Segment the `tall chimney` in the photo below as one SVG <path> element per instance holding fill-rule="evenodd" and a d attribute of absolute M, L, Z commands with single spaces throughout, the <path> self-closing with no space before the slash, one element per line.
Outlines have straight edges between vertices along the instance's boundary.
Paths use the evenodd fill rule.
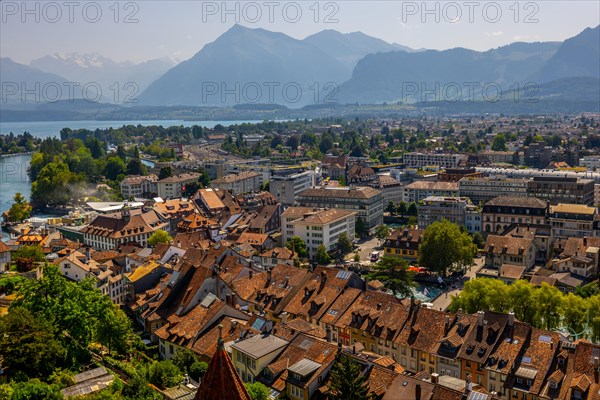
<path fill-rule="evenodd" d="M 514 326 L 515 316 L 514 312 L 509 312 L 508 317 L 508 325 L 509 327 L 513 327 Z"/>
<path fill-rule="evenodd" d="M 431 376 L 431 383 L 436 384 L 440 383 L 439 382 L 439 374 L 437 373 L 432 373 Z"/>
<path fill-rule="evenodd" d="M 326 338 L 327 342 L 331 342 L 332 340 L 332 331 L 330 326 L 328 325 L 326 328 Z"/>
<path fill-rule="evenodd" d="M 420 400 L 421 398 L 421 386 L 418 382 L 415 386 L 415 400 Z"/>
<path fill-rule="evenodd" d="M 88 245 L 85 249 L 85 251 L 86 263 L 90 261 L 91 258 L 90 253 L 90 248 Z"/>
<path fill-rule="evenodd" d="M 448 333 L 450 325 L 450 316 L 448 315 L 445 316 L 444 334 L 445 336 Z"/>

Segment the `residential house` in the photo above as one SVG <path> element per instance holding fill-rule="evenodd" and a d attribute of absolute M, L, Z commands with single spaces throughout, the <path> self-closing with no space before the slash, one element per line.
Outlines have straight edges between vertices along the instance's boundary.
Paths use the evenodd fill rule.
<path fill-rule="evenodd" d="M 535 264 L 535 259 L 536 251 L 532 240 L 528 238 L 505 236 L 489 235 L 486 241 L 483 252 L 485 256 L 485 267 L 499 269 L 503 264 L 507 264 L 520 266 L 527 270 Z"/>
<path fill-rule="evenodd" d="M 243 382 L 255 382 L 261 373 L 287 346 L 288 342 L 272 334 L 260 334 L 231 344 L 233 364 L 239 376 L 241 376 Z"/>
<path fill-rule="evenodd" d="M 421 241 L 422 230 L 410 228 L 395 229 L 386 239 L 383 245 L 384 249 L 384 255 L 395 256 L 401 257 L 408 260 L 414 261 L 418 259 L 419 255 L 418 251 Z"/>
<path fill-rule="evenodd" d="M 10 249 L 4 242 L 0 241 L 0 272 L 3 272 L 8 271 L 11 263 L 11 258 Z"/>
<path fill-rule="evenodd" d="M 550 207 L 550 212 L 548 218 L 549 223 L 552 227 L 554 238 L 567 239 L 573 237 L 581 238 L 591 236 L 593 236 L 594 230 L 594 221 L 597 214 L 597 208 L 580 204 L 566 204 L 562 203 L 555 206 Z"/>

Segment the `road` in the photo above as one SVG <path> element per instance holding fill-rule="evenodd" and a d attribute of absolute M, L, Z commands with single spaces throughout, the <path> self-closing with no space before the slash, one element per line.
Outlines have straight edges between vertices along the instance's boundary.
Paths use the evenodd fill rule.
<path fill-rule="evenodd" d="M 370 256 L 373 251 L 380 251 L 380 256 L 383 255 L 383 248 L 379 246 L 380 241 L 376 238 L 369 239 L 361 239 L 357 244 L 360 256 L 360 262 L 366 261 L 370 261 Z M 352 260 L 353 262 L 354 256 L 354 252 L 353 252 L 346 256 L 346 260 Z"/>
<path fill-rule="evenodd" d="M 433 301 L 433 309 L 442 310 L 446 310 L 450 305 L 453 296 L 458 295 L 461 291 L 463 287 L 465 281 L 475 277 L 476 272 L 480 269 L 484 261 L 484 257 L 478 257 L 473 260 L 475 265 L 470 267 L 462 280 L 458 282 L 454 285 L 450 285 L 446 291 L 441 295 Z"/>

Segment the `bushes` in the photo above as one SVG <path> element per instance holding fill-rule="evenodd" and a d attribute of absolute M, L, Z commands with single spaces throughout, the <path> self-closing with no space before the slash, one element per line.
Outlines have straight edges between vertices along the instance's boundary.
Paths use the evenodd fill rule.
<path fill-rule="evenodd" d="M 150 366 L 150 377 L 149 381 L 153 384 L 162 389 L 174 386 L 178 384 L 183 380 L 183 376 L 180 371 L 178 367 L 172 362 L 167 360 L 158 362 Z"/>

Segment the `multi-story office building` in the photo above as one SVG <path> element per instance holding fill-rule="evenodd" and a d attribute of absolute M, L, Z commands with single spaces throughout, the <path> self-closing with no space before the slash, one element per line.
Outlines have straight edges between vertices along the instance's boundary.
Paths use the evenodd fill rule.
<path fill-rule="evenodd" d="M 260 188 L 260 174 L 256 172 L 248 171 L 238 173 L 224 176 L 221 178 L 214 180 L 210 184 L 212 188 L 223 190 L 227 190 L 235 195 L 258 191 Z"/>
<path fill-rule="evenodd" d="M 594 220 L 597 213 L 597 208 L 578 204 L 564 204 L 562 203 L 550 208 L 550 213 L 548 219 L 552 229 L 554 238 L 565 239 L 572 237 L 580 238 L 593 236 L 593 230 Z"/>
<path fill-rule="evenodd" d="M 367 184 L 369 186 L 382 191 L 384 207 L 386 207 L 390 202 L 394 203 L 398 203 L 402 201 L 403 189 L 403 184 L 389 175 L 378 175 L 375 180 Z"/>
<path fill-rule="evenodd" d="M 469 177 L 461 179 L 458 183 L 459 193 L 460 197 L 467 197 L 475 204 L 485 203 L 499 196 L 527 196 L 527 179 L 517 179 L 497 177 L 496 178 L 484 177 Z"/>
<path fill-rule="evenodd" d="M 421 181 L 417 181 L 403 187 L 403 195 L 402 200 L 407 203 L 414 202 L 418 202 L 430 196 L 436 196 L 451 197 L 458 196 L 459 191 L 458 188 L 458 183 L 454 182 Z"/>
<path fill-rule="evenodd" d="M 575 204 L 594 205 L 594 181 L 590 179 L 584 179 L 569 177 L 543 177 L 539 176 L 534 178 L 528 182 L 527 192 L 529 196 L 537 197 L 548 201 L 552 204 L 564 203 Z"/>
<path fill-rule="evenodd" d="M 304 172 L 281 175 L 273 175 L 269 184 L 269 189 L 270 193 L 277 197 L 280 203 L 284 205 L 293 205 L 298 194 L 304 190 L 313 187 L 315 184 L 315 175 L 314 171 L 302 171 Z"/>
<path fill-rule="evenodd" d="M 484 234 L 498 233 L 502 232 L 509 226 L 514 223 L 525 224 L 545 224 L 549 206 L 546 201 L 533 197 L 499 196 L 484 204 L 482 214 L 482 228 Z"/>
<path fill-rule="evenodd" d="M 418 225 L 419 229 L 425 229 L 434 222 L 445 219 L 460 226 L 465 225 L 467 207 L 470 203 L 467 197 L 449 197 L 431 196 L 424 199 L 418 206 Z"/>
<path fill-rule="evenodd" d="M 296 236 L 301 238 L 305 242 L 310 259 L 314 258 L 320 245 L 324 245 L 328 252 L 336 250 L 339 237 L 344 231 L 351 240 L 355 235 L 355 212 L 348 211 L 341 209 L 330 209 L 318 210 L 306 207 L 290 207 L 281 214 L 282 235 L 283 243 L 287 243 L 288 239 Z"/>
<path fill-rule="evenodd" d="M 411 152 L 403 155 L 403 160 L 407 167 L 412 167 L 421 168 L 427 166 L 438 166 L 442 168 L 452 168 L 457 167 L 460 161 L 466 159 L 466 155 L 462 154 L 450 154 L 428 153 Z"/>
<path fill-rule="evenodd" d="M 307 189 L 301 192 L 297 197 L 296 202 L 301 206 L 320 208 L 336 208 L 356 212 L 356 217 L 361 219 L 370 231 L 374 230 L 377 226 L 383 223 L 383 208 L 384 210 L 383 197 L 381 191 L 370 187 L 350 187 L 328 188 L 320 187 Z"/>

